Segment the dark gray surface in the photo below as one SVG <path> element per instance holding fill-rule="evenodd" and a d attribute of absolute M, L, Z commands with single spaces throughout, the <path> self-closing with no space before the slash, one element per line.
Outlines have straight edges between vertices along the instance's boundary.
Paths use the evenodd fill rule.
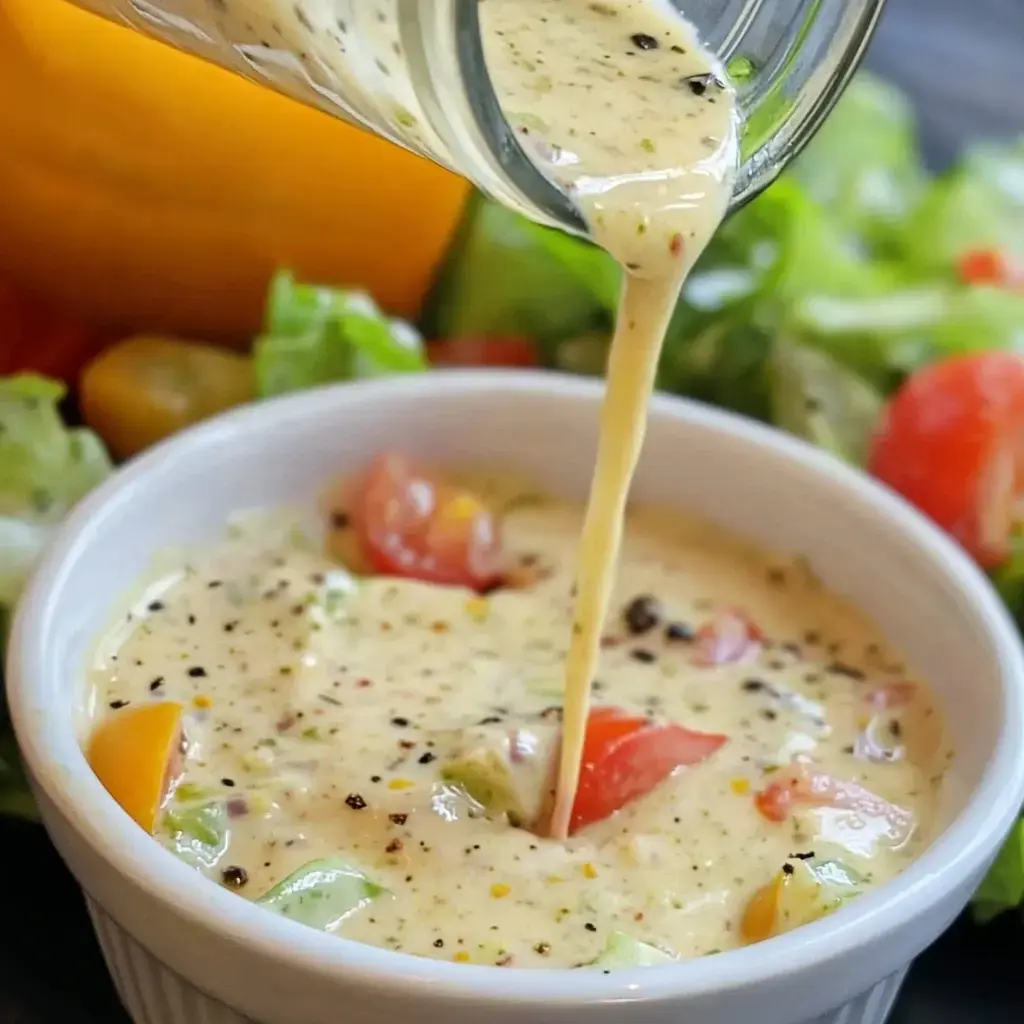
<path fill-rule="evenodd" d="M 1001 139 L 1024 132 L 1024 0 L 891 0 L 867 58 L 867 65 L 904 88 L 913 97 L 918 108 L 925 151 L 933 165 L 940 166 L 951 160 L 967 139 Z"/>
<path fill-rule="evenodd" d="M 925 150 L 934 165 L 946 164 L 968 138 L 1002 138 L 1024 132 L 1024 0 L 892 0 L 869 57 L 868 65 L 905 87 L 919 107 Z M 0 875 L 6 882 L 0 958 L 0 1024 L 128 1024 L 107 981 L 80 897 L 40 828 L 0 821 Z M 1020 1024 L 1024 1019 L 1024 976 L 1018 952 L 1024 944 L 1024 918 L 1011 916 L 983 930 L 962 921 L 914 967 L 891 1024 Z"/>

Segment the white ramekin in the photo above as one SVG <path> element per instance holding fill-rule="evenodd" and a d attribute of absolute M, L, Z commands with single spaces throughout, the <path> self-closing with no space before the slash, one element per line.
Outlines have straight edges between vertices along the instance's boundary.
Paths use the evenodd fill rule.
<path fill-rule="evenodd" d="M 215 539 L 232 510 L 312 501 L 324 480 L 360 465 L 373 451 L 394 446 L 435 461 L 515 465 L 554 490 L 583 497 L 595 454 L 600 385 L 543 373 L 465 372 L 402 378 L 322 390 L 244 408 L 174 438 L 125 468 L 75 510 L 41 564 L 16 615 L 8 666 L 8 701 L 48 832 L 86 893 L 103 949 L 124 1001 L 138 1024 L 413 1024 L 418 1021 L 580 1024 L 679 1022 L 690 1024 L 881 1024 L 907 966 L 960 912 L 997 850 L 1024 798 L 1024 663 L 1014 627 L 986 580 L 953 544 L 896 497 L 822 453 L 769 429 L 693 403 L 659 397 L 654 406 L 635 497 L 695 511 L 767 545 L 804 554 L 823 580 L 864 607 L 942 694 L 959 754 L 947 794 L 948 828 L 900 878 L 821 922 L 751 948 L 675 965 L 620 973 L 523 971 L 436 962 L 351 943 L 274 916 L 201 878 L 132 824 L 88 769 L 78 744 L 77 713 L 87 652 L 112 610 L 162 550 Z"/>

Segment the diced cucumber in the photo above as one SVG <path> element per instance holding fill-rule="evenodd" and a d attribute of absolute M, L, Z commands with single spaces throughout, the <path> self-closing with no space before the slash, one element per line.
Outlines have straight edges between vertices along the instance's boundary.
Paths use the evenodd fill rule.
<path fill-rule="evenodd" d="M 323 931 L 333 930 L 344 920 L 361 909 L 386 891 L 346 861 L 331 858 L 308 863 L 280 882 L 257 900 L 257 904 L 275 913 Z"/>
<path fill-rule="evenodd" d="M 676 958 L 655 946 L 641 941 L 623 932 L 615 931 L 609 936 L 605 948 L 599 957 L 587 967 L 608 971 L 660 965 L 675 962 Z"/>
<path fill-rule="evenodd" d="M 442 779 L 460 786 L 478 803 L 492 814 L 506 814 L 512 824 L 523 824 L 527 819 L 527 811 L 519 792 L 511 766 L 501 754 L 494 749 L 480 748 L 469 752 L 445 765 L 441 770 Z"/>
<path fill-rule="evenodd" d="M 197 806 L 177 807 L 164 813 L 161 827 L 169 838 L 171 849 L 184 861 L 197 868 L 210 868 L 215 866 L 227 848 L 228 836 L 227 816 L 223 804 L 219 802 L 210 802 Z"/>

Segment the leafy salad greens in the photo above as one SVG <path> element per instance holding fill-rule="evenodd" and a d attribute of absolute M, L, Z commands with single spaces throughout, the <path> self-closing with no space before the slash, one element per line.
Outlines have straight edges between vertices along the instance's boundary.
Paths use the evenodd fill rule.
<path fill-rule="evenodd" d="M 904 98 L 892 87 L 862 74 L 807 151 L 772 188 L 729 219 L 698 263 L 671 322 L 658 379 L 660 389 L 710 402 L 786 429 L 859 465 L 885 400 L 911 371 L 945 356 L 991 348 L 1024 353 L 1024 291 L 962 274 L 964 254 L 992 250 L 1024 266 L 1024 143 L 975 148 L 942 177 L 928 176 L 917 149 L 913 116 Z M 619 270 L 609 257 L 586 242 L 537 226 L 478 196 L 470 204 L 420 324 L 430 338 L 525 336 L 537 346 L 541 362 L 559 371 L 602 374 L 619 292 Z M 26 574 L 56 521 L 111 468 L 99 441 L 87 431 L 65 429 L 57 411 L 63 388 L 41 378 L 21 377 L 0 382 L 0 607 L 9 610 Z M 271 285 L 264 331 L 254 344 L 253 367 L 259 397 L 342 380 L 425 370 L 429 365 L 421 337 L 412 326 L 387 318 L 364 293 L 302 284 L 283 271 Z M 1024 902 L 1024 827 L 1021 823 L 976 897 L 975 910 L 981 920 Z M 0 730 L 0 812 L 32 814 L 9 730 Z M 1017 619 L 1024 625 L 1024 536 L 1012 556 L 992 577 Z"/>

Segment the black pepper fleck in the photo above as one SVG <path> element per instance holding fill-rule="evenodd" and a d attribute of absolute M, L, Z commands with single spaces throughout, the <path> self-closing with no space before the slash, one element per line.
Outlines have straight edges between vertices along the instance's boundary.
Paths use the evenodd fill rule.
<path fill-rule="evenodd" d="M 200 678 L 208 676 L 205 668 L 198 666 L 194 666 L 188 669 L 188 675 L 193 678 Z"/>
<path fill-rule="evenodd" d="M 345 802 L 350 809 L 357 810 L 361 810 L 366 808 L 367 804 L 364 798 L 358 794 L 351 794 L 346 797 Z"/>
<path fill-rule="evenodd" d="M 856 680 L 863 680 L 865 677 L 865 673 L 859 669 L 841 662 L 833 662 L 826 667 L 827 671 L 833 674 L 840 675 Z"/>
<path fill-rule="evenodd" d="M 640 50 L 646 51 L 656 49 L 660 46 L 657 38 L 645 33 L 636 33 L 631 36 L 632 43 Z"/>
<path fill-rule="evenodd" d="M 109 707 L 114 710 L 118 710 L 130 704 L 130 701 L 121 699 L 109 702 Z"/>
<path fill-rule="evenodd" d="M 408 727 L 410 723 L 407 718 L 396 716 L 391 719 L 391 723 L 393 726 L 401 728 Z"/>
<path fill-rule="evenodd" d="M 630 655 L 634 660 L 646 664 L 654 663 L 657 659 L 657 655 L 653 652 L 646 649 L 639 648 L 631 651 Z"/>
<path fill-rule="evenodd" d="M 425 765 L 430 763 L 436 759 L 436 755 L 428 751 L 421 755 L 418 760 L 418 763 Z"/>
<path fill-rule="evenodd" d="M 692 642 L 696 637 L 696 631 L 688 625 L 682 622 L 672 622 L 665 628 L 665 636 L 669 641 L 684 642 Z"/>
<path fill-rule="evenodd" d="M 162 686 L 164 681 L 164 677 L 159 676 L 150 681 L 149 688 L 150 692 L 154 692 Z"/>
<path fill-rule="evenodd" d="M 397 825 L 401 826 L 406 824 L 408 817 L 408 815 L 404 813 L 393 813 L 388 815 L 389 821 Z"/>
<path fill-rule="evenodd" d="M 587 931 L 592 932 L 597 932 L 597 925 L 591 922 L 587 922 L 584 927 Z"/>
<path fill-rule="evenodd" d="M 655 597 L 648 595 L 640 595 L 631 600 L 624 610 L 623 618 L 630 633 L 634 635 L 641 635 L 655 628 L 661 620 L 662 612 L 660 604 Z"/>
<path fill-rule="evenodd" d="M 704 96 L 710 87 L 714 86 L 719 88 L 723 88 L 723 83 L 714 75 L 710 73 L 706 73 L 688 77 L 683 80 L 683 84 L 685 84 L 695 96 Z"/>
<path fill-rule="evenodd" d="M 235 888 L 241 888 L 245 886 L 249 879 L 248 873 L 244 867 L 237 865 L 232 865 L 225 868 L 222 872 L 222 880 L 225 885 Z"/>

